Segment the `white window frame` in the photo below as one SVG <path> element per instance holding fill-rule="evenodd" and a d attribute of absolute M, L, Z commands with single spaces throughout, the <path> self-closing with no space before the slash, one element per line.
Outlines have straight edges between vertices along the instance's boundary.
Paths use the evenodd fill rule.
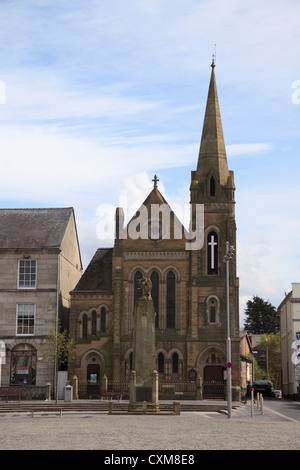
<path fill-rule="evenodd" d="M 25 289 L 27 290 L 36 289 L 37 283 L 37 262 L 36 260 L 28 259 L 22 259 L 18 260 L 18 289 Z M 26 265 L 26 262 L 30 262 L 30 263 L 34 262 L 35 264 L 35 274 L 34 285 L 30 285 L 28 286 L 24 285 L 20 285 L 21 267 L 21 262 L 24 262 Z M 31 272 L 27 273 L 31 276 L 32 274 Z M 25 272 L 24 275 L 25 277 Z M 31 282 L 31 277 L 30 280 Z M 25 283 L 25 278 L 24 281 Z"/>
<path fill-rule="evenodd" d="M 16 307 L 16 335 L 19 336 L 34 336 L 35 334 L 36 316 L 36 304 L 28 303 L 18 303 Z M 30 331 L 24 332 L 24 328 L 30 329 L 29 323 L 33 318 L 33 332 L 28 332 Z M 24 308 L 24 310 L 21 315 L 19 315 L 21 306 L 25 307 L 28 306 L 28 312 L 25 312 L 26 308 Z M 21 327 L 19 325 L 19 317 L 23 318 Z M 28 324 L 26 325 L 24 324 L 24 320 L 27 320 Z M 19 328 L 21 328 L 22 332 L 18 332 Z M 29 307 L 32 307 L 31 312 L 29 308 Z"/>

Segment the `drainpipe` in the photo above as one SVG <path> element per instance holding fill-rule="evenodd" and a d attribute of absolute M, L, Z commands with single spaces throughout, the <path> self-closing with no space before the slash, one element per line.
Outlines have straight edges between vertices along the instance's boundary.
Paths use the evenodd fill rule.
<path fill-rule="evenodd" d="M 60 252 L 57 257 L 57 275 L 56 296 L 57 294 L 56 303 L 56 322 L 55 331 L 57 334 L 58 330 L 58 325 L 59 307 L 59 293 L 60 275 Z"/>
<path fill-rule="evenodd" d="M 56 297 L 56 309 L 55 328 L 55 332 L 57 335 L 58 331 L 58 327 L 59 309 L 59 294 L 60 276 L 60 249 L 57 258 L 57 268 Z M 53 384 L 54 382 L 55 398 L 57 401 L 58 397 L 56 397 L 56 393 L 57 387 L 56 381 L 57 373 L 56 375 L 57 369 L 57 365 L 55 360 L 54 367 L 54 379 Z"/>

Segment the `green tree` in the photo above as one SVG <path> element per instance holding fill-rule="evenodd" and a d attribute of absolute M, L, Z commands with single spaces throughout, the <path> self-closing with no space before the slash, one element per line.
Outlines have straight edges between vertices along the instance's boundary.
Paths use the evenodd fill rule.
<path fill-rule="evenodd" d="M 274 306 L 269 302 L 265 301 L 261 298 L 257 296 L 253 296 L 253 300 L 248 300 L 247 305 L 245 312 L 246 318 L 244 324 L 244 329 L 254 334 L 275 334 L 279 331 L 280 327 L 280 318 L 279 314 Z"/>
<path fill-rule="evenodd" d="M 247 354 L 246 357 L 252 361 L 253 361 L 254 374 L 254 380 L 266 380 L 266 371 L 258 365 L 258 363 L 254 355 L 250 354 Z"/>
<path fill-rule="evenodd" d="M 262 379 L 269 380 L 273 383 L 275 389 L 279 387 L 281 374 L 280 348 L 280 333 L 275 334 L 263 334 L 260 339 L 259 343 L 257 345 L 256 349 L 259 351 L 264 351 L 265 359 L 265 377 L 262 377 Z"/>
<path fill-rule="evenodd" d="M 50 328 L 50 333 L 46 338 L 46 342 L 42 345 L 41 350 L 42 355 L 48 363 L 55 365 L 56 385 L 55 395 L 56 397 L 56 403 L 58 400 L 58 374 L 59 368 L 63 365 L 76 358 L 75 340 L 72 338 L 70 338 L 66 330 L 61 331 L 61 327 L 59 321 L 58 323 L 57 332 Z"/>

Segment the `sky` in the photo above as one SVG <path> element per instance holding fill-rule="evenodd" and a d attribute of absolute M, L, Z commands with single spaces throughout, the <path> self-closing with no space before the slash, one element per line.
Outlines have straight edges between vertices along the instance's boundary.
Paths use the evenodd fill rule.
<path fill-rule="evenodd" d="M 299 0 L 226 0 L 84 0 L 0 0 L 0 208 L 35 207 L 74 207 L 83 264 L 85 269 L 97 247 L 112 246 L 112 241 L 100 239 L 97 229 L 102 207 L 116 207 L 125 203 L 129 213 L 140 206 L 152 188 L 154 173 L 159 177 L 158 186 L 170 205 L 188 203 L 191 171 L 196 169 L 211 68 L 212 54 L 216 54 L 216 79 L 229 169 L 234 171 L 236 189 L 237 265 L 240 282 L 240 322 L 242 328 L 246 303 L 256 294 L 278 307 L 293 282 L 300 282 L 299 212 L 300 86 L 300 5 Z"/>

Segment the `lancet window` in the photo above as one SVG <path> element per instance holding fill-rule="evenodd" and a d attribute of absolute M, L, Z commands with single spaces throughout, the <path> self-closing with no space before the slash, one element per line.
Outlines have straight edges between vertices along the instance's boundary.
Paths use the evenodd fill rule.
<path fill-rule="evenodd" d="M 216 232 L 215 231 L 211 231 L 208 235 L 207 240 L 207 271 L 209 275 L 216 274 L 218 274 L 218 236 Z"/>
<path fill-rule="evenodd" d="M 213 197 L 215 196 L 215 180 L 213 176 L 211 176 L 210 181 L 210 196 Z"/>
<path fill-rule="evenodd" d="M 167 276 L 167 284 L 166 315 L 166 327 L 169 328 L 175 328 L 175 295 L 176 291 L 175 284 L 175 277 L 174 272 L 170 271 Z"/>
<path fill-rule="evenodd" d="M 153 271 L 151 275 L 152 289 L 151 295 L 152 295 L 154 310 L 156 314 L 155 321 L 155 327 L 158 328 L 159 326 L 159 277 L 157 272 Z"/>

